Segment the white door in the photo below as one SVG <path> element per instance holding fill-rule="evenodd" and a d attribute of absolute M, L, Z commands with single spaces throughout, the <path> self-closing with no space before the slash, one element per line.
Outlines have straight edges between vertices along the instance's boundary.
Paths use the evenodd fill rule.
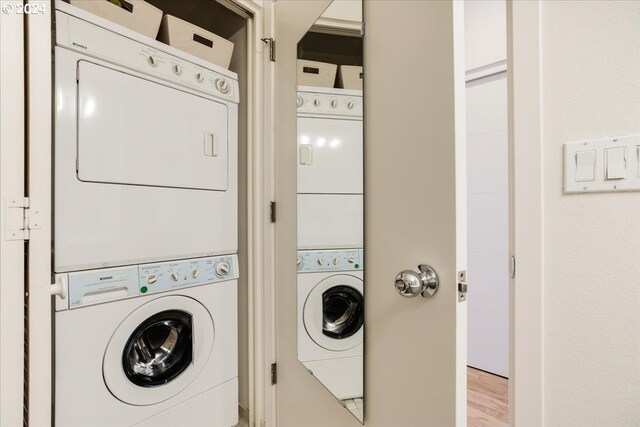
<path fill-rule="evenodd" d="M 365 284 L 364 425 L 374 427 L 405 426 L 443 427 L 466 426 L 466 300 L 458 291 L 459 273 L 466 269 L 466 220 L 465 125 L 462 2 L 434 1 L 365 1 L 364 74 L 364 280 Z M 275 225 L 275 353 L 278 369 L 276 396 L 276 423 L 277 427 L 354 426 L 361 425 L 298 360 L 296 342 L 296 171 L 297 155 L 296 132 L 296 47 L 299 40 L 331 1 L 288 1 L 275 3 L 275 37 L 278 43 L 275 70 L 275 197 L 278 215 Z M 394 288 L 396 274 L 404 270 L 416 270 L 418 264 L 430 264 L 439 276 L 439 290 L 432 298 L 402 298 Z"/>

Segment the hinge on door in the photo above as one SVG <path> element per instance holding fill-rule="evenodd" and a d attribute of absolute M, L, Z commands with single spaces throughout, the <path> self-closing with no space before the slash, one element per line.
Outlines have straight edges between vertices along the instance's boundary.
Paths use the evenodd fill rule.
<path fill-rule="evenodd" d="M 271 203 L 270 201 L 270 221 L 271 223 L 275 223 L 276 221 L 276 202 L 272 201 Z"/>
<path fill-rule="evenodd" d="M 277 384 L 277 363 L 272 363 L 271 366 L 271 384 L 273 385 Z"/>
<path fill-rule="evenodd" d="M 466 275 L 466 270 L 463 270 L 458 272 L 458 283 L 457 287 L 458 293 L 458 301 L 461 302 L 466 301 L 467 297 L 467 293 L 468 287 Z"/>
<path fill-rule="evenodd" d="M 5 206 L 6 219 L 5 228 L 5 240 L 28 240 L 30 237 L 30 230 L 37 229 L 41 227 L 39 220 L 39 210 L 30 209 L 30 199 L 27 197 L 12 198 L 7 200 Z"/>
<path fill-rule="evenodd" d="M 270 37 L 271 38 L 263 38 L 261 39 L 264 43 L 269 45 L 269 53 L 270 61 L 275 62 L 276 58 L 275 47 L 275 43 L 276 43 L 274 39 Z"/>
<path fill-rule="evenodd" d="M 516 261 L 515 256 L 511 256 L 510 270 L 510 275 L 511 279 L 515 279 L 516 271 Z"/>

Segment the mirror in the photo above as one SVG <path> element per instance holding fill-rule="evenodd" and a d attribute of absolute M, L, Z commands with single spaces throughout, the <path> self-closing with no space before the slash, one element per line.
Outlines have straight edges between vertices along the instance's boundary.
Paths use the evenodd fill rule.
<path fill-rule="evenodd" d="M 364 351 L 363 210 L 363 115 L 362 1 L 358 0 L 335 0 L 298 44 L 297 79 L 297 190 L 298 194 L 297 241 L 298 359 L 312 375 L 316 378 L 363 424 L 364 417 L 363 374 Z"/>

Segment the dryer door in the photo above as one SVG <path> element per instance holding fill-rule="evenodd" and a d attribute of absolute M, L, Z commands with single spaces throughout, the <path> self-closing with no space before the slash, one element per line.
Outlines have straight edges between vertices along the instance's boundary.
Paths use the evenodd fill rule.
<path fill-rule="evenodd" d="M 103 372 L 106 385 L 111 393 L 122 402 L 133 405 L 151 405 L 170 399 L 190 385 L 207 362 L 212 350 L 214 339 L 214 324 L 208 310 L 198 302 L 190 298 L 181 296 L 168 296 L 153 300 L 133 312 L 121 323 L 108 343 L 103 361 Z"/>
<path fill-rule="evenodd" d="M 363 137 L 362 120 L 312 117 L 298 117 L 298 158 L 297 177 L 298 193 L 363 194 L 363 189 Z"/>
<path fill-rule="evenodd" d="M 77 69 L 78 88 L 77 147 L 78 153 L 77 174 L 80 181 L 225 191 L 228 186 L 228 115 L 227 106 L 213 100 L 87 61 L 80 60 Z"/>

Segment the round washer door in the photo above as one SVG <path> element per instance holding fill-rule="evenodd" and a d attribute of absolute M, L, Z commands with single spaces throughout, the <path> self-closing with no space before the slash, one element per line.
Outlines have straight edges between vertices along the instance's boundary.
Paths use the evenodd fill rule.
<path fill-rule="evenodd" d="M 307 333 L 316 344 L 328 350 L 335 351 L 345 351 L 353 348 L 363 342 L 364 304 L 363 295 L 363 283 L 361 279 L 350 275 L 336 275 L 327 278 L 318 283 L 309 293 L 304 304 L 303 313 L 304 325 Z"/>
<path fill-rule="evenodd" d="M 103 375 L 107 388 L 116 398 L 125 403 L 140 406 L 157 404 L 169 399 L 179 393 L 191 384 L 208 361 L 213 347 L 215 328 L 210 314 L 204 306 L 194 299 L 183 296 L 167 296 L 152 300 L 132 312 L 117 328 L 107 345 L 103 361 Z"/>

